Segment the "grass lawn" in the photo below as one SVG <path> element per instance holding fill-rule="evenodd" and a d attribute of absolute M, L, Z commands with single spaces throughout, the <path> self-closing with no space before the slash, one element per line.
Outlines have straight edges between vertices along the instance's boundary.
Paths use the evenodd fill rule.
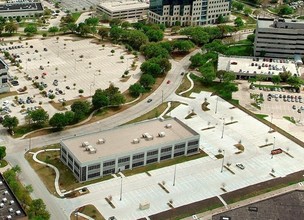
<path fill-rule="evenodd" d="M 112 175 L 107 176 L 83 183 L 79 183 L 76 179 L 73 174 L 68 168 L 68 167 L 63 164 L 60 159 L 60 151 L 50 151 L 48 152 L 43 152 L 37 155 L 37 158 L 42 161 L 53 165 L 58 168 L 60 173 L 59 184 L 61 190 L 66 190 L 68 191 L 80 187 L 112 178 Z M 25 157 L 31 166 L 39 176 L 51 194 L 58 196 L 54 187 L 55 171 L 48 167 L 35 162 L 32 158 L 32 154 L 26 153 Z M 36 152 L 43 149 L 58 148 L 59 144 L 55 145 L 51 145 L 33 150 Z"/>
<path fill-rule="evenodd" d="M 296 123 L 294 118 L 289 116 L 283 116 L 283 118 L 289 121 L 294 124 Z"/>
<path fill-rule="evenodd" d="M 248 24 L 256 24 L 256 21 L 252 18 L 249 16 L 245 16 L 245 15 L 238 12 L 233 12 L 231 13 L 237 17 L 242 17 L 240 18 L 246 22 L 245 25 Z"/>
<path fill-rule="evenodd" d="M 80 12 L 73 12 L 75 13 L 71 13 L 72 18 L 76 20 L 74 21 L 77 21 L 81 14 Z"/>
<path fill-rule="evenodd" d="M 17 96 L 18 94 L 18 92 L 14 91 L 13 92 L 9 92 L 3 93 L 0 94 L 0 99 L 2 99 L 6 97 L 13 96 Z"/>
<path fill-rule="evenodd" d="M 230 55 L 245 56 L 253 56 L 253 46 L 252 44 L 250 45 L 237 45 L 228 47 L 227 51 L 225 51 L 225 55 L 229 55 L 232 56 Z"/>
<path fill-rule="evenodd" d="M 2 159 L 1 161 L 0 159 L 0 168 L 2 168 L 8 165 L 8 162 L 6 160 Z"/>
<path fill-rule="evenodd" d="M 150 165 L 148 165 L 141 167 L 135 168 L 131 170 L 126 170 L 122 172 L 125 176 L 129 176 L 134 175 L 140 173 L 147 172 L 153 170 L 158 169 L 169 166 L 185 162 L 196 159 L 201 158 L 206 156 L 208 155 L 204 152 L 202 151 L 198 154 L 197 154 L 189 156 L 183 156 L 172 159 L 166 160 L 159 163 L 155 163 Z"/>
<path fill-rule="evenodd" d="M 188 89 L 189 87 L 190 89 L 191 84 L 187 77 L 185 76 L 184 75 L 182 82 L 175 92 L 176 94 L 180 94 L 179 93 L 184 91 Z M 184 95 L 185 94 L 181 95 L 184 96 Z"/>
<path fill-rule="evenodd" d="M 261 119 L 264 120 L 265 120 L 266 117 L 268 117 L 268 115 L 262 114 L 255 114 L 256 117 Z"/>
<path fill-rule="evenodd" d="M 95 220 L 105 220 L 105 219 L 101 214 L 96 208 L 94 205 L 89 204 L 89 205 L 84 206 L 78 209 L 78 212 L 80 212 L 88 216 L 89 216 Z M 72 218 L 70 219 L 73 220 L 77 220 L 77 218 Z M 74 214 L 73 212 L 72 215 Z M 75 215 L 73 216 L 75 217 Z"/>

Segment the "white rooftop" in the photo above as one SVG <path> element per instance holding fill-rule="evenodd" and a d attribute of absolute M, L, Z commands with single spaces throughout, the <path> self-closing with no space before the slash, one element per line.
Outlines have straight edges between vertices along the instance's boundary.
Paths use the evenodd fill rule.
<path fill-rule="evenodd" d="M 149 7 L 149 3 L 147 2 L 131 1 L 127 1 L 125 2 L 109 2 L 101 3 L 100 6 L 101 7 L 111 12 L 118 12 L 128 10 L 132 10 L 146 8 L 148 9 Z"/>

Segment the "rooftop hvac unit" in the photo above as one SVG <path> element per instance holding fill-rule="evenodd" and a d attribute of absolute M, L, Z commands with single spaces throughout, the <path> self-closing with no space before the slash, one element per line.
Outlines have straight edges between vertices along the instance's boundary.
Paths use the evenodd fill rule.
<path fill-rule="evenodd" d="M 14 200 L 11 200 L 10 203 L 10 205 L 14 204 Z"/>
<path fill-rule="evenodd" d="M 10 213 L 14 212 L 13 208 L 9 208 L 9 210 L 8 208 L 9 212 L 12 212 Z"/>
<path fill-rule="evenodd" d="M 90 145 L 89 145 L 87 146 L 86 147 L 86 151 L 90 151 L 91 148 L 94 148 Z"/>
<path fill-rule="evenodd" d="M 0 208 L 3 208 L 4 207 L 4 203 L 0 203 Z"/>
<path fill-rule="evenodd" d="M 3 198 L 2 201 L 5 202 L 7 201 L 7 198 Z"/>
<path fill-rule="evenodd" d="M 166 124 L 165 128 L 166 127 L 167 128 L 171 128 L 172 126 L 172 124 Z"/>
<path fill-rule="evenodd" d="M 21 215 L 21 211 L 19 210 L 17 210 L 16 213 L 16 215 Z"/>
<path fill-rule="evenodd" d="M 143 133 L 142 136 L 144 138 L 148 138 L 146 137 L 150 136 L 149 133 Z"/>
<path fill-rule="evenodd" d="M 3 194 L 6 195 L 4 194 L 8 194 L 8 191 L 6 189 Z"/>
<path fill-rule="evenodd" d="M 160 137 L 165 137 L 165 132 L 159 132 L 158 135 Z"/>
<path fill-rule="evenodd" d="M 98 139 L 98 144 L 104 144 L 105 143 L 105 139 L 101 138 L 102 139 Z"/>
<path fill-rule="evenodd" d="M 152 135 L 148 135 L 146 138 L 146 140 L 153 140 L 153 136 Z"/>
<path fill-rule="evenodd" d="M 3 183 L 4 182 L 0 181 L 0 185 L 3 185 Z"/>
<path fill-rule="evenodd" d="M 90 154 L 95 153 L 96 153 L 96 149 L 92 147 L 89 149 L 89 153 L 92 153 Z"/>
<path fill-rule="evenodd" d="M 89 142 L 86 141 L 82 143 L 82 147 L 86 147 L 89 146 Z"/>
<path fill-rule="evenodd" d="M 11 215 L 9 215 L 8 214 L 7 219 L 12 219 Z"/>
<path fill-rule="evenodd" d="M 135 144 L 139 143 L 141 141 L 137 138 L 136 138 L 134 139 L 133 139 L 132 143 Z"/>

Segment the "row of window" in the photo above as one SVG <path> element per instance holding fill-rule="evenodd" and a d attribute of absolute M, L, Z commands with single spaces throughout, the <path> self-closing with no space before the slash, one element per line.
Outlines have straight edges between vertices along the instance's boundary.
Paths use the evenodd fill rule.
<path fill-rule="evenodd" d="M 91 170 L 97 169 L 100 169 L 100 164 L 93 164 L 95 165 L 90 165 L 88 168 L 89 172 Z"/>

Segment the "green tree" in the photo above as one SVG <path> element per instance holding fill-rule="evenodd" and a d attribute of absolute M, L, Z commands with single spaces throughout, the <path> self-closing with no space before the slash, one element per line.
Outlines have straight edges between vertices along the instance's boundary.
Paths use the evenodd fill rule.
<path fill-rule="evenodd" d="M 244 12 L 246 16 L 248 16 L 252 13 L 252 9 L 248 7 L 246 7 L 243 9 L 243 13 Z"/>
<path fill-rule="evenodd" d="M 157 77 L 161 75 L 162 71 L 162 70 L 159 64 L 157 64 L 148 60 L 148 61 L 143 62 L 140 68 L 143 73 L 143 74 L 147 74 L 151 75 L 156 78 Z"/>
<path fill-rule="evenodd" d="M 59 28 L 55 26 L 53 26 L 49 28 L 48 31 L 48 32 L 53 34 L 54 36 L 59 30 Z"/>
<path fill-rule="evenodd" d="M 104 90 L 98 89 L 94 92 L 96 93 L 92 96 L 92 104 L 94 108 L 95 109 L 99 109 L 99 108 L 108 106 L 110 103 L 110 102 L 109 98 L 107 94 Z"/>
<path fill-rule="evenodd" d="M 223 76 L 223 82 L 225 83 L 229 83 L 235 80 L 236 79 L 236 75 L 232 72 L 225 72 Z"/>
<path fill-rule="evenodd" d="M 145 45 L 143 45 L 140 49 L 140 50 L 147 59 L 154 57 L 162 57 L 166 58 L 169 57 L 169 52 L 159 44 L 157 43 L 149 43 Z"/>
<path fill-rule="evenodd" d="M 109 29 L 107 28 L 101 27 L 100 29 L 99 27 L 98 33 L 102 40 L 104 40 L 104 38 L 107 38 L 109 34 Z"/>
<path fill-rule="evenodd" d="M 206 33 L 202 27 L 188 27 L 183 29 L 179 32 L 181 33 L 179 34 L 186 35 L 191 38 L 191 39 L 195 44 L 200 45 L 207 44 L 205 43 L 209 42 L 210 38 L 209 34 L 207 32 Z"/>
<path fill-rule="evenodd" d="M 219 15 L 217 19 L 217 23 L 220 24 L 225 23 L 226 20 L 224 16 L 223 15 Z"/>
<path fill-rule="evenodd" d="M 190 67 L 192 68 L 201 67 L 199 66 L 203 65 L 203 59 L 201 54 L 199 53 L 196 54 L 190 57 L 190 61 L 191 61 Z"/>
<path fill-rule="evenodd" d="M 90 103 L 87 101 L 76 101 L 71 105 L 71 109 L 73 113 L 74 111 L 74 121 L 77 122 L 84 118 L 90 111 Z"/>
<path fill-rule="evenodd" d="M 153 76 L 149 74 L 143 74 L 140 79 L 140 84 L 146 89 L 150 89 L 151 87 L 155 82 L 155 80 Z"/>
<path fill-rule="evenodd" d="M 119 106 L 125 103 L 125 99 L 124 95 L 123 95 L 119 92 L 120 93 L 116 93 L 111 97 L 110 102 L 110 104 L 113 106 Z"/>
<path fill-rule="evenodd" d="M 303 80 L 300 78 L 296 76 L 291 76 L 287 79 L 287 83 L 291 86 L 297 89 L 299 89 L 303 83 Z"/>
<path fill-rule="evenodd" d="M 244 4 L 234 1 L 232 2 L 232 6 L 238 10 L 238 11 L 242 11 L 244 8 Z"/>
<path fill-rule="evenodd" d="M 3 127 L 9 128 L 7 129 L 10 131 L 16 127 L 18 126 L 19 122 L 17 118 L 17 117 L 14 116 L 12 117 L 8 115 L 4 116 L 4 118 L 2 122 Z"/>
<path fill-rule="evenodd" d="M 119 19 L 114 19 L 116 18 L 113 19 L 109 22 L 110 26 L 110 27 L 119 26 L 121 24 L 121 20 Z"/>
<path fill-rule="evenodd" d="M 64 113 L 55 113 L 49 121 L 49 124 L 53 127 L 59 130 L 62 130 L 67 124 L 67 120 Z"/>
<path fill-rule="evenodd" d="M 4 158 L 6 155 L 6 147 L 4 146 L 0 146 L 0 160 L 4 159 Z"/>
<path fill-rule="evenodd" d="M 147 36 L 150 42 L 157 42 L 162 40 L 164 36 L 162 31 L 160 30 L 150 29 L 150 30 L 146 32 L 146 36 Z"/>
<path fill-rule="evenodd" d="M 202 83 L 206 84 L 207 85 L 211 84 L 211 83 L 216 77 L 215 69 L 214 68 L 213 64 L 209 63 L 204 64 L 203 66 L 199 68 L 199 70 L 202 74 L 202 78 L 201 79 Z"/>
<path fill-rule="evenodd" d="M 5 24 L 5 31 L 9 33 L 10 34 L 11 34 L 17 31 L 18 27 L 18 25 L 12 21 L 11 21 Z"/>
<path fill-rule="evenodd" d="M 67 125 L 69 125 L 73 123 L 74 119 L 74 115 L 75 115 L 73 111 L 66 111 L 64 115 L 65 115 L 65 117 Z"/>
<path fill-rule="evenodd" d="M 247 40 L 251 41 L 253 44 L 255 40 L 255 34 L 251 34 L 247 36 Z"/>
<path fill-rule="evenodd" d="M 34 199 L 30 205 L 28 213 L 30 219 L 36 218 L 39 217 L 45 220 L 51 219 L 50 218 L 50 213 L 46 210 L 46 206 L 43 201 L 42 199 Z"/>
<path fill-rule="evenodd" d="M 242 17 L 237 17 L 234 22 L 234 25 L 235 23 L 236 27 L 240 27 L 244 26 L 244 23 L 242 19 L 240 18 Z"/>
<path fill-rule="evenodd" d="M 281 5 L 283 6 L 280 6 L 278 14 L 282 16 L 283 15 L 289 15 L 294 13 L 294 11 L 290 6 L 286 5 Z"/>
<path fill-rule="evenodd" d="M 173 42 L 173 49 L 176 50 L 183 52 L 188 52 L 196 46 L 190 41 L 188 40 L 177 40 Z"/>
<path fill-rule="evenodd" d="M 123 42 L 128 44 L 133 48 L 136 50 L 139 50 L 141 46 L 147 44 L 148 42 L 148 38 L 142 31 L 134 30 L 124 30 L 122 36 L 123 34 L 122 40 Z"/>
<path fill-rule="evenodd" d="M 131 28 L 131 26 L 130 22 L 126 21 L 124 21 L 123 23 L 122 21 L 121 27 L 124 29 L 128 29 L 130 26 Z"/>
<path fill-rule="evenodd" d="M 110 31 L 110 38 L 115 42 L 119 41 L 123 31 L 122 29 L 116 26 L 115 26 L 111 28 Z"/>
<path fill-rule="evenodd" d="M 285 72 L 280 72 L 279 75 L 282 81 L 285 82 L 286 82 L 288 78 L 292 75 L 290 71 L 283 71 Z"/>
<path fill-rule="evenodd" d="M 46 123 L 48 121 L 49 117 L 48 113 L 43 109 L 39 109 L 32 111 L 29 113 L 29 117 L 34 123 L 38 125 L 42 125 Z"/>
<path fill-rule="evenodd" d="M 99 19 L 96 17 L 90 17 L 85 20 L 85 24 L 86 24 L 90 26 L 95 26 L 96 27 L 99 23 Z"/>
<path fill-rule="evenodd" d="M 272 78 L 272 80 L 273 84 L 277 84 L 275 85 L 280 84 L 281 80 L 281 79 L 280 75 L 274 75 Z"/>
<path fill-rule="evenodd" d="M 142 93 L 146 91 L 145 90 L 144 87 L 140 84 L 138 83 L 134 83 L 136 84 L 130 85 L 129 90 L 129 92 L 131 96 L 136 98 L 137 97 Z"/>

